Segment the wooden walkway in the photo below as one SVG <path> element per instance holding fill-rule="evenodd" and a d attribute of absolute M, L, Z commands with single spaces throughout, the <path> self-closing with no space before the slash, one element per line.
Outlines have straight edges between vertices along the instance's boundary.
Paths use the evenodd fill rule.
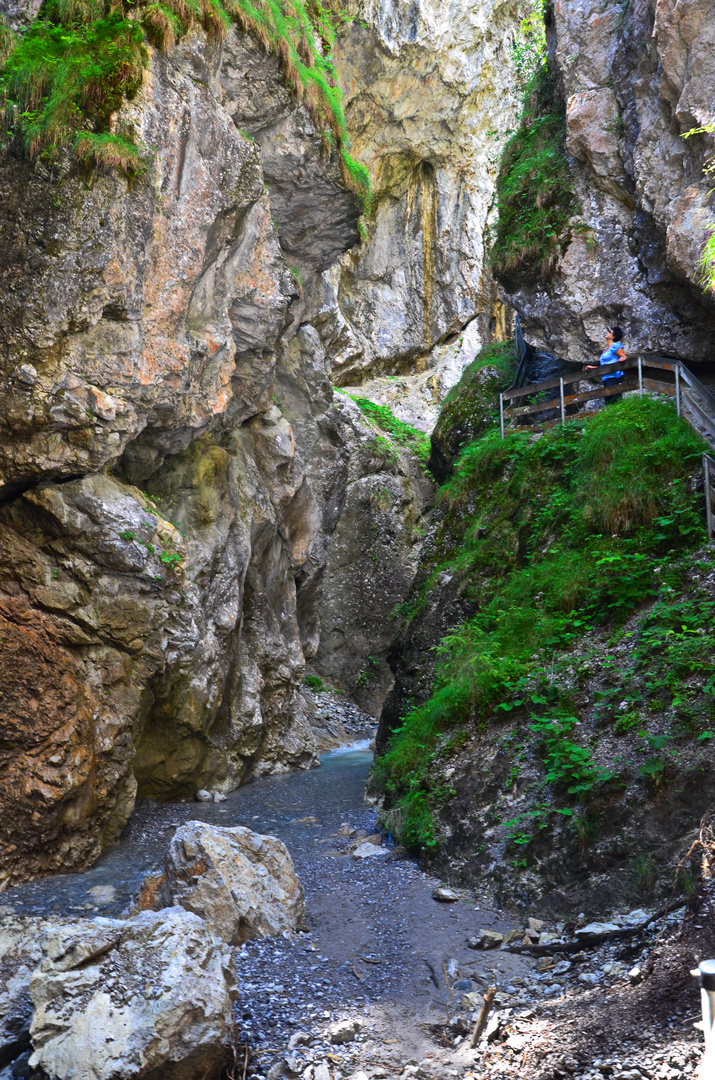
<path fill-rule="evenodd" d="M 608 365 L 604 365 L 591 372 L 580 371 L 570 375 L 553 377 L 530 385 L 510 389 L 500 394 L 500 423 L 502 438 L 509 432 L 522 431 L 538 432 L 546 428 L 592 417 L 596 412 L 581 409 L 588 401 L 607 399 L 628 392 L 659 394 L 675 399 L 676 411 L 715 449 L 715 397 L 682 362 L 674 358 L 642 355 Z M 715 539 L 715 458 L 706 452 L 703 456 L 706 508 L 709 539 Z M 625 371 L 625 377 L 610 387 L 580 390 L 578 384 L 590 381 L 600 382 L 602 376 L 615 371 Z"/>

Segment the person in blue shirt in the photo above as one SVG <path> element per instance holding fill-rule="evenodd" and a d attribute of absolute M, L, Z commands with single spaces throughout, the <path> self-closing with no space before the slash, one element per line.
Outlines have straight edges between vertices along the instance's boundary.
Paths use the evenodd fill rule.
<path fill-rule="evenodd" d="M 606 332 L 606 347 L 599 358 L 599 365 L 604 365 L 627 359 L 622 343 L 624 333 L 621 327 L 615 326 Z M 624 378 L 624 371 L 617 370 L 602 376 L 603 386 L 609 388 L 614 386 Z M 606 398 L 606 402 L 620 400 L 621 394 Z M 585 371 L 597 370 L 597 365 L 587 365 Z"/>

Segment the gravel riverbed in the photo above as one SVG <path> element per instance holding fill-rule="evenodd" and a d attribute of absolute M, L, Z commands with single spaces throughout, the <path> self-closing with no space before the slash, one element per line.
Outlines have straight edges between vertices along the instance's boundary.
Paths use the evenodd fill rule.
<path fill-rule="evenodd" d="M 120 914 L 127 909 L 145 874 L 160 867 L 173 829 L 193 818 L 278 835 L 287 845 L 305 889 L 308 928 L 304 934 L 249 942 L 236 953 L 240 995 L 237 1003 L 233 1079 L 337 1080 L 361 1073 L 370 1080 L 463 1076 L 555 1080 L 562 1077 L 673 1080 L 692 1076 L 700 1055 L 701 1035 L 692 1027 L 699 1010 L 699 992 L 687 969 L 715 948 L 708 935 L 714 919 L 693 922 L 685 910 L 672 912 L 634 939 L 551 959 L 473 946 L 483 932 L 523 931 L 525 919 L 493 908 L 456 888 L 453 903 L 433 898 L 440 884 L 378 832 L 376 811 L 365 802 L 364 789 L 372 758 L 369 730 L 352 745 L 325 753 L 319 770 L 256 779 L 219 802 L 139 803 L 120 843 L 86 873 L 36 881 L 5 892 L 2 908 L 22 914 Z M 471 1030 L 488 986 L 498 991 L 484 1037 L 471 1049 Z M 373 853 L 359 858 L 360 844 L 373 837 Z"/>

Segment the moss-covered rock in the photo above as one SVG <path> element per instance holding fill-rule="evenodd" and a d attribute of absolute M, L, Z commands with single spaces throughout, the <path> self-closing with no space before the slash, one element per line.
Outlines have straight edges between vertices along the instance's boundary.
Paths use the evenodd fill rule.
<path fill-rule="evenodd" d="M 428 468 L 439 483 L 443 483 L 451 473 L 454 462 L 461 449 L 484 432 L 492 420 L 499 392 L 511 382 L 519 362 L 514 341 L 509 341 L 488 345 L 480 351 L 474 360 L 465 370 L 459 383 L 446 396 L 438 421 L 432 433 Z"/>
<path fill-rule="evenodd" d="M 589 419 L 535 435 L 515 433 L 502 440 L 496 424 L 462 451 L 451 480 L 441 490 L 436 514 L 390 659 L 397 680 L 381 717 L 374 785 L 386 795 L 386 823 L 403 843 L 423 852 L 443 878 L 484 886 L 503 903 L 552 903 L 557 910 L 600 910 L 665 894 L 700 818 L 714 797 L 712 740 L 715 727 L 715 561 L 705 542 L 704 517 L 699 488 L 701 441 L 667 402 L 634 396 Z"/>

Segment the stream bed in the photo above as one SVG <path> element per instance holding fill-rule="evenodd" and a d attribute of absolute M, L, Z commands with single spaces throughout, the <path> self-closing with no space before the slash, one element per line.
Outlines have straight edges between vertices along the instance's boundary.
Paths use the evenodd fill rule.
<path fill-rule="evenodd" d="M 343 826 L 369 833 L 377 829 L 377 812 L 365 802 L 364 790 L 372 759 L 367 739 L 324 754 L 319 769 L 259 778 L 236 790 L 220 803 L 139 801 L 119 843 L 86 872 L 42 879 L 6 890 L 1 899 L 5 914 L 118 915 L 125 912 L 147 873 L 161 868 L 168 842 L 176 827 L 191 819 L 224 826 L 243 825 L 285 841 L 305 890 L 308 931 L 295 937 L 249 941 L 237 954 L 239 985 L 237 1043 L 250 1048 L 249 1076 L 265 1076 L 288 1056 L 296 1075 L 337 1080 L 359 1067 L 374 1077 L 400 1075 L 408 1062 L 433 1063 L 438 1075 L 461 1075 L 467 1066 L 456 1063 L 448 1021 L 454 1013 L 455 970 L 478 986 L 504 986 L 531 966 L 530 960 L 506 954 L 476 953 L 467 947 L 467 939 L 483 928 L 506 931 L 515 921 L 477 904 L 465 892 L 457 903 L 436 903 L 431 894 L 438 883 L 407 858 L 395 858 L 392 852 L 362 860 L 351 855 Z M 326 1029 L 334 1020 L 359 1018 L 361 1032 L 346 1046 L 331 1045 Z M 299 1045 L 289 1050 L 290 1036 L 299 1036 Z"/>

